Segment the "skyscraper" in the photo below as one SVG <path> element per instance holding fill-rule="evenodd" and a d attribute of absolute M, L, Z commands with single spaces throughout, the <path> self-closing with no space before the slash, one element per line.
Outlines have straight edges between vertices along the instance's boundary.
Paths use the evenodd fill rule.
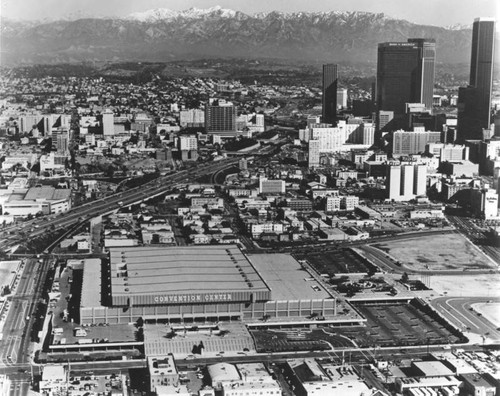
<path fill-rule="evenodd" d="M 431 39 L 413 38 L 415 39 L 408 39 L 408 43 L 413 43 L 417 45 L 418 55 L 419 59 L 416 76 L 416 87 L 415 87 L 417 103 L 423 103 L 427 109 L 432 111 L 435 70 L 435 56 L 436 52 L 435 47 L 435 40 Z"/>
<path fill-rule="evenodd" d="M 337 118 L 336 114 L 337 106 L 337 93 L 338 79 L 337 64 L 327 64 L 323 66 L 322 93 L 322 123 L 335 123 Z"/>
<path fill-rule="evenodd" d="M 480 117 L 481 111 L 481 99 L 479 90 L 473 86 L 469 86 L 467 87 L 460 87 L 458 92 L 457 113 L 457 129 L 458 133 L 457 140 L 462 143 L 466 140 L 483 140 L 483 135 Z"/>
<path fill-rule="evenodd" d="M 473 25 L 473 31 L 471 47 L 470 86 L 459 88 L 458 106 L 458 140 L 463 141 L 468 139 L 483 140 L 483 129 L 487 129 L 490 127 L 491 97 L 493 68 L 494 48 L 495 20 L 490 18 L 475 18 Z"/>
<path fill-rule="evenodd" d="M 482 128 L 489 128 L 490 124 L 491 93 L 492 87 L 494 49 L 495 20 L 491 18 L 475 18 L 473 26 L 473 30 L 471 56 L 470 81 L 470 85 L 477 88 L 480 99 L 480 120 Z"/>
<path fill-rule="evenodd" d="M 377 74 L 377 105 L 379 110 L 394 111 L 395 115 L 404 115 L 406 108 L 406 103 L 423 103 L 427 109 L 432 109 L 432 105 L 434 81 L 435 43 L 434 39 L 409 39 L 408 42 L 389 42 L 379 44 L 378 49 Z"/>
<path fill-rule="evenodd" d="M 232 102 L 227 102 L 224 100 L 216 100 L 210 99 L 210 100 L 205 109 L 205 126 L 208 134 L 217 134 L 227 136 L 232 136 L 236 135 L 236 110 Z"/>

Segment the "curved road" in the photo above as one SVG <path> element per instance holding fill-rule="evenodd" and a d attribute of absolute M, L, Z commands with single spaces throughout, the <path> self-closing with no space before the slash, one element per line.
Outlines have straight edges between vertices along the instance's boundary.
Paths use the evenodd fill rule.
<path fill-rule="evenodd" d="M 500 299 L 490 299 L 486 297 L 457 297 L 449 296 L 447 297 L 440 297 L 433 300 L 430 303 L 438 312 L 457 327 L 465 331 L 484 336 L 491 340 L 500 341 L 500 328 L 497 327 L 474 309 L 474 304 L 483 303 L 500 303 Z"/>

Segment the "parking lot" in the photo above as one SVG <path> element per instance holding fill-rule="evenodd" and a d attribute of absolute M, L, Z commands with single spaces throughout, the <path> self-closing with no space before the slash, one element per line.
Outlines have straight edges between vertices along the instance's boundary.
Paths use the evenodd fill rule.
<path fill-rule="evenodd" d="M 440 322 L 421 310 L 415 305 L 411 303 L 396 303 L 394 304 L 383 304 L 377 305 L 357 304 L 357 308 L 367 320 L 366 327 L 359 327 L 342 329 L 341 334 L 345 335 L 355 341 L 357 345 L 361 347 L 378 346 L 392 346 L 396 345 L 407 346 L 414 345 L 439 344 L 456 343 L 460 339 L 450 331 L 444 321 Z"/>
<path fill-rule="evenodd" d="M 251 332 L 255 340 L 257 352 L 261 353 L 270 352 L 275 352 L 325 350 L 329 350 L 330 346 L 319 338 L 313 339 L 311 331 L 306 329 L 288 330 L 275 331 L 271 330 L 255 330 Z"/>
<path fill-rule="evenodd" d="M 305 259 L 319 274 L 328 274 L 331 278 L 337 274 L 351 274 L 366 273 L 377 268 L 371 264 L 352 249 L 347 248 L 334 251 L 308 254 L 307 256 L 303 255 L 296 255 L 297 259 Z"/>

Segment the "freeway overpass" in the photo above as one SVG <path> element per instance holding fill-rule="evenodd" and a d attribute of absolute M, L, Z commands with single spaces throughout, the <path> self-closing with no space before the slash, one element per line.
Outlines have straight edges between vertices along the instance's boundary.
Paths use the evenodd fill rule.
<path fill-rule="evenodd" d="M 21 239 L 18 234 L 23 233 L 23 239 L 32 239 L 44 234 L 52 227 L 57 229 L 66 227 L 89 219 L 96 216 L 109 214 L 117 210 L 121 207 L 140 203 L 165 193 L 169 190 L 176 184 L 186 184 L 194 181 L 198 178 L 202 176 L 214 173 L 238 163 L 238 159 L 228 159 L 191 169 L 180 171 L 169 175 L 163 176 L 127 191 L 114 194 L 110 196 L 94 201 L 86 203 L 80 206 L 73 208 L 69 211 L 58 215 L 52 215 L 20 224 L 4 229 L 0 234 L 0 249 L 6 250 L 19 242 Z"/>

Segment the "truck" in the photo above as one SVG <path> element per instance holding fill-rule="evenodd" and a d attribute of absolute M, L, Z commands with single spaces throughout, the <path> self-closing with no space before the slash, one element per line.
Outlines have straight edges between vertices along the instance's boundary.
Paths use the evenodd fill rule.
<path fill-rule="evenodd" d="M 83 337 L 87 336 L 87 331 L 84 329 L 80 328 L 76 328 L 75 327 L 74 332 L 75 337 Z"/>
<path fill-rule="evenodd" d="M 86 338 L 83 338 L 76 341 L 78 342 L 76 343 L 81 344 L 92 344 L 94 340 Z"/>

